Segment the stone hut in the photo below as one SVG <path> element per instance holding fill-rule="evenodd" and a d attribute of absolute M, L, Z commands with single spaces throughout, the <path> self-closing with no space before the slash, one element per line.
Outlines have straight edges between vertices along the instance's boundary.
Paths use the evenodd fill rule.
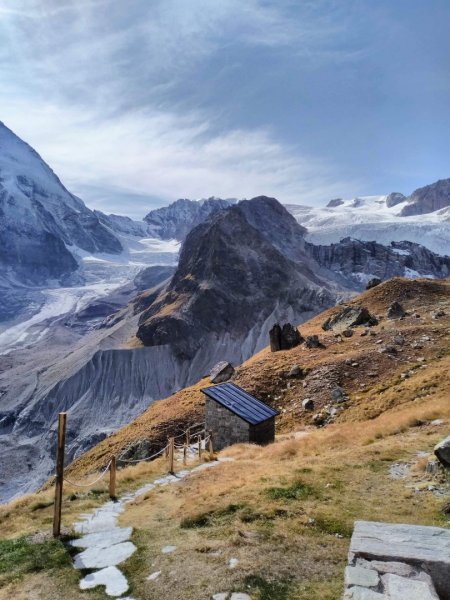
<path fill-rule="evenodd" d="M 206 431 L 212 430 L 214 442 L 214 449 L 218 451 L 235 443 L 253 443 L 264 445 L 273 442 L 275 437 L 275 417 L 280 413 L 231 382 L 217 385 L 202 389 L 202 391 L 206 396 L 206 409 L 205 413 Z"/>

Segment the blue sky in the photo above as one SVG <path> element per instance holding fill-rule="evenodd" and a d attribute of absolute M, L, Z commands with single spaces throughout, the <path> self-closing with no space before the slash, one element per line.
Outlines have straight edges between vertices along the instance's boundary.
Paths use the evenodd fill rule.
<path fill-rule="evenodd" d="M 90 207 L 141 218 L 148 210 L 181 197 L 250 197 L 261 194 L 273 195 L 283 202 L 322 205 L 335 196 L 349 197 L 400 191 L 404 193 L 449 175 L 450 119 L 450 2 L 446 0 L 149 0 L 0 0 L 0 119 L 37 150 L 73 192 L 81 196 Z"/>

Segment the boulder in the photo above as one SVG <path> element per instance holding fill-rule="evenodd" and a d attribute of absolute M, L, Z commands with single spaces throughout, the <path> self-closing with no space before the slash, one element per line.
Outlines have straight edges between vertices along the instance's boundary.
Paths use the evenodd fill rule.
<path fill-rule="evenodd" d="M 366 289 L 367 290 L 371 289 L 381 284 L 382 282 L 382 280 L 376 277 L 375 277 L 371 279 L 367 282 Z"/>
<path fill-rule="evenodd" d="M 304 374 L 303 370 L 298 364 L 292 366 L 290 370 L 284 375 L 288 378 L 300 378 L 304 376 Z"/>
<path fill-rule="evenodd" d="M 395 301 L 390 304 L 390 305 L 387 312 L 387 318 L 392 319 L 397 319 L 402 318 L 407 315 L 404 309 L 400 303 L 396 301 Z"/>
<path fill-rule="evenodd" d="M 306 336 L 305 344 L 307 348 L 316 348 L 323 347 L 323 344 L 319 341 L 319 337 L 316 335 Z"/>
<path fill-rule="evenodd" d="M 434 452 L 439 461 L 447 468 L 450 468 L 450 435 L 436 445 L 434 449 Z"/>
<path fill-rule="evenodd" d="M 225 361 L 221 361 L 215 365 L 212 369 L 210 373 L 210 379 L 211 383 L 215 384 L 222 383 L 227 381 L 234 375 L 235 371 L 234 367 L 230 363 Z"/>
<path fill-rule="evenodd" d="M 379 353 L 386 354 L 394 355 L 397 354 L 397 349 L 392 345 L 384 345 L 386 346 L 382 346 L 379 350 Z"/>
<path fill-rule="evenodd" d="M 375 316 L 370 313 L 367 308 L 360 306 L 348 306 L 333 316 L 328 318 L 322 325 L 322 329 L 326 331 L 332 329 L 338 328 L 343 330 L 361 325 L 373 326 L 378 324 L 378 321 Z"/>
<path fill-rule="evenodd" d="M 340 386 L 336 386 L 331 392 L 331 397 L 333 401 L 337 402 L 341 402 L 345 400 L 346 395 L 344 390 Z"/>
<path fill-rule="evenodd" d="M 302 405 L 303 409 L 308 410 L 314 410 L 314 402 L 312 399 L 308 398 L 307 398 L 302 401 Z"/>
<path fill-rule="evenodd" d="M 270 342 L 270 347 L 272 352 L 291 349 L 299 345 L 304 341 L 296 327 L 289 323 L 286 323 L 281 327 L 277 322 L 269 332 Z"/>

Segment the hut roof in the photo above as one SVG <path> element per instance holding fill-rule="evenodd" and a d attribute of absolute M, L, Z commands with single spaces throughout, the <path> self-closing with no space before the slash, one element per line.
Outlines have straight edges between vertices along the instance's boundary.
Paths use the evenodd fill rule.
<path fill-rule="evenodd" d="M 260 400 L 256 398 L 238 386 L 232 383 L 223 383 L 212 387 L 203 388 L 202 392 L 250 424 L 255 425 L 265 421 L 279 414 L 279 412 L 275 410 Z"/>

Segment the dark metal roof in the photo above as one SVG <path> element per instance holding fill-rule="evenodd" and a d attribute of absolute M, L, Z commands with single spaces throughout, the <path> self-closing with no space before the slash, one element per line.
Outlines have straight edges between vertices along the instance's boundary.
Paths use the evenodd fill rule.
<path fill-rule="evenodd" d="M 260 423 L 279 414 L 279 412 L 273 409 L 238 386 L 232 383 L 223 383 L 217 385 L 202 389 L 202 392 L 250 424 L 255 425 Z"/>

